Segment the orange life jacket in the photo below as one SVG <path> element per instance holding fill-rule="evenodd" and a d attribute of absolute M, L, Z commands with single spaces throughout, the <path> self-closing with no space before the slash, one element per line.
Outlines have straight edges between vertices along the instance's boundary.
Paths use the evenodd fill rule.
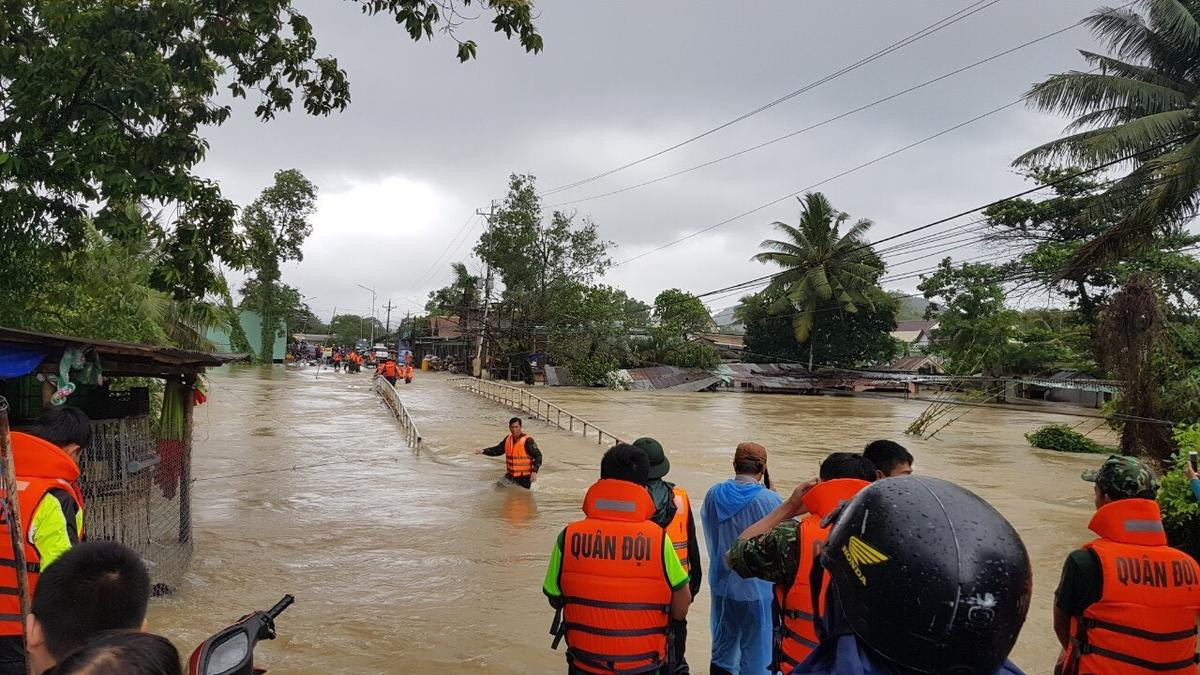
<path fill-rule="evenodd" d="M 60 489 L 68 492 L 82 510 L 83 498 L 77 482 L 80 474 L 79 468 L 66 452 L 55 445 L 38 437 L 14 431 L 11 436 L 15 470 L 19 489 L 18 494 L 21 524 L 26 533 L 24 546 L 30 591 L 34 591 L 41 571 L 40 554 L 33 545 L 29 530 L 36 508 L 51 489 Z M 0 516 L 0 636 L 21 636 L 23 632 L 15 559 L 8 528 L 7 518 Z"/>
<path fill-rule="evenodd" d="M 690 504 L 688 495 L 684 489 L 677 486 L 672 486 L 676 508 L 674 517 L 665 530 L 672 542 L 677 555 L 685 571 L 690 572 L 688 527 L 688 520 L 690 516 Z"/>
<path fill-rule="evenodd" d="M 396 363 L 392 360 L 388 360 L 380 365 L 380 373 L 386 378 L 397 378 L 397 368 Z"/>
<path fill-rule="evenodd" d="M 340 353 L 334 353 L 333 357 L 333 361 L 335 362 L 339 362 L 343 359 Z"/>
<path fill-rule="evenodd" d="M 588 490 L 583 508 L 587 518 L 566 526 L 559 580 L 563 604 L 563 622 L 552 631 L 566 637 L 568 661 L 577 669 L 591 673 L 637 673 L 655 670 L 668 663 L 669 616 L 672 593 L 662 560 L 665 531 L 650 520 L 655 508 L 646 488 L 628 481 L 601 479 Z"/>
<path fill-rule="evenodd" d="M 1200 568 L 1192 557 L 1167 545 L 1158 504 L 1150 499 L 1122 499 L 1098 508 L 1088 527 L 1101 537 L 1083 546 L 1096 554 L 1102 568 L 1102 593 L 1100 599 L 1071 620 L 1071 639 L 1067 649 L 1064 672 L 1100 675 L 1157 674 L 1195 675 L 1197 671 L 1197 614 L 1200 609 Z"/>
<path fill-rule="evenodd" d="M 525 447 L 526 442 L 530 437 L 524 434 L 514 442 L 511 432 L 505 441 L 505 449 L 506 471 L 507 475 L 513 477 L 523 477 L 533 475 L 533 460 L 527 453 Z"/>
<path fill-rule="evenodd" d="M 819 642 L 813 619 L 820 614 L 824 607 L 813 608 L 810 575 L 818 547 L 818 542 L 823 543 L 831 527 L 822 527 L 821 521 L 842 502 L 850 499 L 871 483 L 855 479 L 833 479 L 819 483 L 806 493 L 803 501 L 809 512 L 799 523 L 798 543 L 799 565 L 790 588 L 774 585 L 778 642 L 776 652 L 777 672 L 789 673 L 807 657 Z M 826 575 L 819 597 L 822 603 L 830 579 Z"/>
<path fill-rule="evenodd" d="M 414 374 L 414 369 L 412 365 L 407 365 L 405 369 L 405 379 L 411 380 Z"/>

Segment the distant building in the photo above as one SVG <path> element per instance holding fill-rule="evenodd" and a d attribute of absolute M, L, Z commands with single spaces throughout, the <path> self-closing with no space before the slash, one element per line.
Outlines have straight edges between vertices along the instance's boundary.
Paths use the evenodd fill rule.
<path fill-rule="evenodd" d="M 442 317 L 436 316 L 431 318 L 431 337 L 439 338 L 447 340 L 454 340 L 463 337 L 464 332 L 461 319 L 456 316 L 450 316 Z"/>
<path fill-rule="evenodd" d="M 745 334 L 745 328 L 743 323 L 735 317 L 737 306 L 731 306 L 723 309 L 719 310 L 712 315 L 712 321 L 717 332 L 724 334 L 741 335 Z"/>
<path fill-rule="evenodd" d="M 926 355 L 903 356 L 886 365 L 874 369 L 883 371 L 925 375 L 943 375 L 945 371 L 940 360 L 935 357 Z"/>
<path fill-rule="evenodd" d="M 694 333 L 691 339 L 704 342 L 712 346 L 717 351 L 719 358 L 723 361 L 730 361 L 737 362 L 741 360 L 742 353 L 745 348 L 745 336 L 703 332 L 705 333 Z"/>
<path fill-rule="evenodd" d="M 262 319 L 258 312 L 251 310 L 239 310 L 238 315 L 241 326 L 253 354 L 256 359 L 261 348 L 261 341 Z M 217 352 L 230 352 L 237 351 L 231 348 L 230 332 L 227 326 L 222 325 L 208 330 L 207 338 Z M 277 327 L 272 353 L 272 362 L 282 363 L 286 352 L 286 323 L 281 318 Z"/>
<path fill-rule="evenodd" d="M 904 321 L 897 321 L 894 330 L 890 333 L 893 338 L 906 344 L 910 353 L 919 351 L 930 344 L 933 332 L 937 329 L 939 322 L 935 320 L 906 320 Z"/>
<path fill-rule="evenodd" d="M 1087 407 L 1100 408 L 1120 392 L 1120 382 L 1094 379 L 1078 369 L 1061 369 L 1046 378 L 1020 378 L 1024 397 L 1039 400 L 1062 403 L 1068 403 Z"/>

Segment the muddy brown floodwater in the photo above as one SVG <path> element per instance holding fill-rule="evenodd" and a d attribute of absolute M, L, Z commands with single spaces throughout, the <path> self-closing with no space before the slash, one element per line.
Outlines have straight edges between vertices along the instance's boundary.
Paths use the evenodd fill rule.
<path fill-rule="evenodd" d="M 278 673 L 564 672 L 564 656 L 548 648 L 551 613 L 539 589 L 553 540 L 568 521 L 579 518 L 584 491 L 597 477 L 601 448 L 595 441 L 529 421 L 525 430 L 537 439 L 547 460 L 533 492 L 496 486 L 503 460 L 474 456 L 473 449 L 500 441 L 512 412 L 451 385 L 443 374 L 421 373 L 399 392 L 429 445 L 417 454 L 396 434 L 397 424 L 370 390 L 370 375 L 242 367 L 211 372 L 209 403 L 197 409 L 193 500 L 196 558 L 176 595 L 152 603 L 151 628 L 170 637 L 185 654 L 208 635 L 253 609 L 265 609 L 289 591 L 297 600 L 278 622 L 280 638 L 259 648 L 259 663 Z M 1029 673 L 1050 673 L 1057 649 L 1049 618 L 1061 560 L 1088 535 L 1092 488 L 1078 478 L 1081 470 L 1097 464 L 1096 457 L 1062 455 L 1030 448 L 1021 434 L 1045 422 L 1081 420 L 1033 411 L 976 409 L 929 442 L 903 437 L 903 431 L 925 404 L 894 399 L 637 392 L 540 388 L 537 393 L 627 439 L 649 434 L 663 442 L 673 465 L 668 478 L 689 490 L 697 514 L 706 488 L 730 476 L 732 447 L 746 439 L 768 446 L 772 476 L 785 496 L 794 485 L 815 475 L 820 459 L 831 451 L 857 450 L 874 438 L 899 439 L 916 455 L 916 471 L 958 482 L 984 496 L 1017 527 L 1034 562 L 1033 607 L 1012 659 Z M 692 608 L 688 656 L 694 670 L 705 671 L 709 653 L 707 585 Z"/>

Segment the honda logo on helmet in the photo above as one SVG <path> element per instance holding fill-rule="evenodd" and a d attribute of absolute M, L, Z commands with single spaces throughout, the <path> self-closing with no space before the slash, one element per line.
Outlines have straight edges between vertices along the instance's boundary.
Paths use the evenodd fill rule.
<path fill-rule="evenodd" d="M 888 561 L 889 557 L 868 544 L 857 536 L 852 535 L 841 550 L 845 558 L 859 580 L 865 587 L 867 580 L 861 567 L 878 564 Z"/>

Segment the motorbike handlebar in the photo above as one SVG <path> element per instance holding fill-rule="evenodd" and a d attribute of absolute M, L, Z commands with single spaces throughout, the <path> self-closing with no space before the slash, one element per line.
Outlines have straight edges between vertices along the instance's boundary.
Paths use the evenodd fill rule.
<path fill-rule="evenodd" d="M 296 600 L 292 594 L 285 594 L 282 599 L 265 613 L 273 620 L 276 618 Z"/>

